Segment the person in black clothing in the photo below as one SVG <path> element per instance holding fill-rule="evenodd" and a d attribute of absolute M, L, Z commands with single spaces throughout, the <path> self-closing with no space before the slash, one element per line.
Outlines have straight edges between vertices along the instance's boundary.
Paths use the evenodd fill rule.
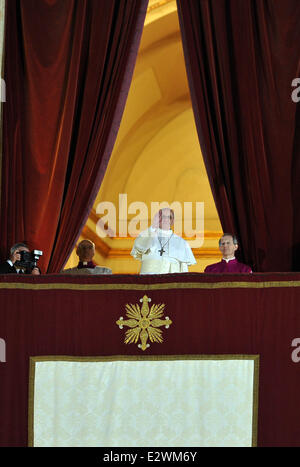
<path fill-rule="evenodd" d="M 27 245 L 23 243 L 17 243 L 11 247 L 10 252 L 10 258 L 4 262 L 0 262 L 0 274 L 28 274 L 39 275 L 40 271 L 38 267 L 35 267 L 31 270 L 24 270 L 17 267 L 18 266 L 14 264 L 21 259 L 20 252 L 23 251 L 30 251 Z"/>

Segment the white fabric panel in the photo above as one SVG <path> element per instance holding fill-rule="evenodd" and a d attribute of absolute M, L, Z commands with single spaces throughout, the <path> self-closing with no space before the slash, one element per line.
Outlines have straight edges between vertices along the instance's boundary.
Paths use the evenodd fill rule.
<path fill-rule="evenodd" d="M 89 361 L 41 361 L 35 363 L 34 396 L 34 446 L 103 446 L 107 447 L 120 446 L 128 447 L 237 446 L 252 446 L 253 391 L 254 365 L 253 359 L 229 360 L 185 360 Z"/>

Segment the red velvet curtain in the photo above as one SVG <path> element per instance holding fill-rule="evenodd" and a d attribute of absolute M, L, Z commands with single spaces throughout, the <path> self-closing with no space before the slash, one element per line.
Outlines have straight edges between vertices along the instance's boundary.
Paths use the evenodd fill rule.
<path fill-rule="evenodd" d="M 253 271 L 287 271 L 300 268 L 293 261 L 294 248 L 300 241 L 300 223 L 298 210 L 300 170 L 300 147 L 297 143 L 299 123 L 299 117 L 296 113 L 297 104 L 292 100 L 292 79 L 299 77 L 300 35 L 300 4 L 298 0 L 177 0 L 186 63 L 198 135 L 216 205 L 224 231 L 238 234 L 241 246 L 241 259 L 253 267 Z"/>
<path fill-rule="evenodd" d="M 7 101 L 3 107 L 3 149 L 1 203 L 1 253 L 5 258 L 12 243 L 26 240 L 30 246 L 45 251 L 40 264 L 44 271 L 53 272 L 59 271 L 66 261 L 87 218 L 103 178 L 116 137 L 129 88 L 145 17 L 148 0 L 26 0 L 10 0 L 6 2 L 5 74 Z"/>

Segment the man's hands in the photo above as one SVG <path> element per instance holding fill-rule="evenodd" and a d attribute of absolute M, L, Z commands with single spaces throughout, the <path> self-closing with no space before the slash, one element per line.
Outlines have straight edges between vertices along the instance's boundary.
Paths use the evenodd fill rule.
<path fill-rule="evenodd" d="M 31 272 L 32 275 L 40 275 L 40 271 L 39 268 L 36 267 L 35 266 Z"/>
<path fill-rule="evenodd" d="M 15 264 L 16 261 L 20 261 L 21 258 L 19 250 L 17 250 L 11 255 L 10 259 L 13 264 Z"/>
<path fill-rule="evenodd" d="M 15 265 L 15 262 L 21 260 L 20 250 L 16 250 L 11 256 L 10 258 L 11 262 Z M 40 271 L 38 267 L 34 267 L 31 272 L 32 275 L 40 275 Z"/>
<path fill-rule="evenodd" d="M 158 229 L 160 226 L 160 219 L 159 212 L 157 212 L 154 216 L 152 224 L 152 228 L 154 229 Z"/>

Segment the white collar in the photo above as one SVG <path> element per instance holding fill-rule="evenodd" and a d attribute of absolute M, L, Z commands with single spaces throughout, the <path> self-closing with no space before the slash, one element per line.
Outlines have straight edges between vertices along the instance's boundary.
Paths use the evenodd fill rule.
<path fill-rule="evenodd" d="M 233 257 L 229 258 L 221 258 L 228 263 L 228 262 L 236 259 L 234 255 Z"/>

